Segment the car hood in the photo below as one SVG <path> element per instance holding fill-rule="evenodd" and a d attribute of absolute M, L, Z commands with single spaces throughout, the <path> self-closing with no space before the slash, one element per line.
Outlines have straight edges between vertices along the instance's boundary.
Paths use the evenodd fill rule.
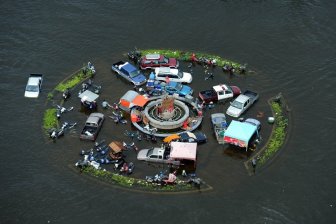
<path fill-rule="evenodd" d="M 241 109 L 235 108 L 237 107 L 230 106 L 227 110 L 227 112 L 226 110 L 227 115 L 234 117 L 239 117 L 241 112 Z"/>
<path fill-rule="evenodd" d="M 138 160 L 145 160 L 147 157 L 147 153 L 149 149 L 143 149 L 139 151 L 137 157 Z"/>
<path fill-rule="evenodd" d="M 187 86 L 184 85 L 180 92 L 182 96 L 183 95 L 189 95 L 187 94 L 191 95 L 193 93 L 193 89 L 192 91 L 191 87 Z"/>
<path fill-rule="evenodd" d="M 142 83 L 146 81 L 146 78 L 142 73 L 132 78 L 133 81 L 135 82 Z"/>

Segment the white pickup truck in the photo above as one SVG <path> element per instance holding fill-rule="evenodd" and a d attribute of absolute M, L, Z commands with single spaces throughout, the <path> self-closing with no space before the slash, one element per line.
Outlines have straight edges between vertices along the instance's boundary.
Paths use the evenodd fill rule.
<path fill-rule="evenodd" d="M 43 79 L 43 75 L 41 74 L 30 74 L 25 90 L 25 92 L 24 96 L 30 98 L 36 98 L 38 97 L 41 90 L 42 83 Z"/>
<path fill-rule="evenodd" d="M 147 149 L 144 149 L 140 150 L 137 156 L 137 159 L 141 161 L 151 162 L 156 163 L 164 163 L 176 165 L 180 165 L 180 161 L 171 159 L 169 157 L 170 153 L 170 149 L 169 149 L 163 145 L 160 147 L 155 147 Z"/>
<path fill-rule="evenodd" d="M 259 96 L 259 94 L 255 92 L 248 90 L 246 90 L 246 91 L 238 96 L 234 101 L 230 103 L 230 107 L 227 109 L 226 114 L 232 117 L 238 117 L 246 111 L 254 102 L 258 100 Z"/>
<path fill-rule="evenodd" d="M 212 103 L 210 102 L 215 103 L 219 101 L 224 101 L 239 95 L 241 92 L 240 88 L 236 86 L 231 86 L 224 84 L 218 84 L 220 85 L 213 86 L 212 89 L 206 90 L 199 92 L 199 97 L 201 100 L 203 102 L 207 104 Z"/>

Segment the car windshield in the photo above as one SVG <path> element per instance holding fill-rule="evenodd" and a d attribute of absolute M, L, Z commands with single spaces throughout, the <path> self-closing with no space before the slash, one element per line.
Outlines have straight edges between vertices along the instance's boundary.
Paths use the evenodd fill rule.
<path fill-rule="evenodd" d="M 152 155 L 153 154 L 153 150 L 155 149 L 151 148 L 153 149 L 149 149 L 146 155 L 148 157 Z"/>
<path fill-rule="evenodd" d="M 181 83 L 177 83 L 175 87 L 177 91 L 178 89 L 178 91 L 182 90 L 183 86 Z"/>
<path fill-rule="evenodd" d="M 38 92 L 38 86 L 29 85 L 26 87 L 26 91 L 31 92 Z"/>
<path fill-rule="evenodd" d="M 140 73 L 140 71 L 139 70 L 135 70 L 131 72 L 130 73 L 130 77 L 133 78 L 139 75 Z"/>
<path fill-rule="evenodd" d="M 177 74 L 179 78 L 182 78 L 183 76 L 183 72 L 179 71 L 178 72 Z"/>
<path fill-rule="evenodd" d="M 230 105 L 239 109 L 242 109 L 243 108 L 243 104 L 241 102 L 235 101 Z"/>
<path fill-rule="evenodd" d="M 168 64 L 169 60 L 168 58 L 164 57 L 163 56 L 162 60 L 159 61 L 159 63 L 166 64 Z"/>

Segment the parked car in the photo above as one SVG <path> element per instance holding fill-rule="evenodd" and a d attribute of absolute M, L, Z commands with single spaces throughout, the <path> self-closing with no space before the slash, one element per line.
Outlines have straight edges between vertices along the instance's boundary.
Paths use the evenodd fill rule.
<path fill-rule="evenodd" d="M 220 84 L 212 87 L 212 89 L 204 90 L 200 92 L 199 93 L 199 97 L 204 103 L 209 104 L 210 102 L 217 103 L 215 102 L 221 101 L 225 102 L 225 101 L 241 94 L 241 91 L 239 87 L 235 86 L 231 86 L 224 84 Z"/>
<path fill-rule="evenodd" d="M 41 74 L 30 74 L 25 90 L 24 96 L 30 98 L 36 98 L 38 97 L 41 90 L 42 83 L 43 79 L 43 75 Z"/>
<path fill-rule="evenodd" d="M 171 81 L 164 86 L 164 90 L 169 94 L 175 94 L 175 93 L 179 95 L 180 96 L 192 95 L 193 93 L 193 89 L 190 87 L 186 85 L 181 84 L 181 83 Z"/>
<path fill-rule="evenodd" d="M 173 81 L 183 83 L 191 83 L 192 81 L 192 76 L 191 74 L 186 72 L 182 72 L 181 70 L 167 67 L 158 67 L 160 68 L 155 68 L 155 80 L 164 81 L 165 81 L 168 79 L 170 80 L 168 81 Z"/>
<path fill-rule="evenodd" d="M 224 134 L 226 130 L 228 125 L 225 114 L 223 113 L 213 113 L 215 114 L 211 114 L 211 120 L 214 132 L 217 140 L 219 144 L 224 144 Z"/>
<path fill-rule="evenodd" d="M 120 61 L 118 62 L 113 64 L 112 66 L 112 70 L 114 71 L 120 76 L 124 78 L 135 85 L 135 86 L 139 86 L 145 84 L 147 80 L 143 73 L 133 65 L 127 62 Z"/>
<path fill-rule="evenodd" d="M 158 67 L 163 67 L 178 68 L 179 64 L 179 63 L 176 58 L 168 58 L 162 55 L 158 54 L 147 54 L 140 59 L 140 68 L 143 69 L 150 69 Z"/>
<path fill-rule="evenodd" d="M 232 102 L 231 102 L 229 107 L 226 112 L 226 114 L 232 117 L 238 117 L 242 114 L 258 100 L 259 96 L 259 94 L 255 92 L 248 90 L 245 91 L 245 92 L 241 94 Z"/>
<path fill-rule="evenodd" d="M 91 113 L 87 119 L 83 128 L 80 135 L 80 139 L 83 140 L 88 140 L 95 141 L 101 128 L 104 121 L 104 114 L 100 113 Z"/>
<path fill-rule="evenodd" d="M 163 139 L 163 142 L 168 143 L 173 142 L 171 141 L 187 142 L 191 142 L 189 143 L 195 142 L 199 144 L 207 142 L 207 138 L 205 134 L 201 132 L 197 132 L 193 133 L 188 131 L 180 133 L 170 135 Z"/>
<path fill-rule="evenodd" d="M 170 149 L 162 145 L 161 147 L 154 147 L 152 148 L 142 149 L 138 152 L 137 157 L 138 160 L 143 161 L 157 163 L 165 163 L 169 164 L 178 165 L 180 164 L 180 161 L 176 160 L 170 158 Z"/>
<path fill-rule="evenodd" d="M 251 124 L 257 127 L 257 131 L 259 132 L 261 128 L 261 124 L 260 121 L 253 118 L 248 118 L 243 122 Z"/>

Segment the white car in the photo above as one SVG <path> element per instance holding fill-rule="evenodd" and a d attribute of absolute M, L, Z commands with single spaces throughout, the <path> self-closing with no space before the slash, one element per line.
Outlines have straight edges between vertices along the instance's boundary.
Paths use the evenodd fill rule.
<path fill-rule="evenodd" d="M 43 79 L 43 75 L 41 74 L 30 74 L 25 90 L 24 96 L 30 98 L 36 98 L 38 97 L 41 90 L 42 83 Z"/>
<path fill-rule="evenodd" d="M 161 81 L 167 81 L 168 77 L 170 81 L 185 83 L 191 83 L 192 81 L 192 76 L 190 73 L 179 71 L 181 70 L 177 69 L 166 67 L 158 67 L 160 68 L 155 68 L 155 79 Z"/>

